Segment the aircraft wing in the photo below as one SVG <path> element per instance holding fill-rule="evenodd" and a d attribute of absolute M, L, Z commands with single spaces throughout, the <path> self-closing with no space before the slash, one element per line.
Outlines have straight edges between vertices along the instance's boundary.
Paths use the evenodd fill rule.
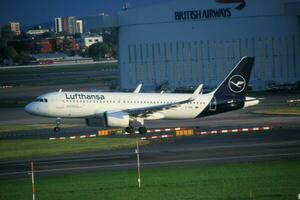
<path fill-rule="evenodd" d="M 202 90 L 203 85 L 202 84 L 198 86 L 198 87 L 191 96 L 191 97 L 185 100 L 177 102 L 166 104 L 158 105 L 154 106 L 150 106 L 141 108 L 131 109 L 123 110 L 126 112 L 131 116 L 136 117 L 146 117 L 156 112 L 167 110 L 181 106 L 183 104 L 191 102 L 195 100 Z"/>

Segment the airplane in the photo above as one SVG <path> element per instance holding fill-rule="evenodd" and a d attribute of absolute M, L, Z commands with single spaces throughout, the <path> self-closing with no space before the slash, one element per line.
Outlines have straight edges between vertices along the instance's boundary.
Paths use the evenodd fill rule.
<path fill-rule="evenodd" d="M 54 129 L 55 133 L 61 129 L 59 127 L 61 118 L 81 118 L 85 120 L 87 126 L 114 127 L 125 128 L 126 133 L 134 133 L 136 128 L 138 128 L 139 133 L 144 135 L 147 131 L 143 121 L 150 120 L 171 119 L 175 120 L 186 119 L 193 119 L 240 109 L 245 107 L 257 105 L 260 101 L 255 98 L 245 96 L 250 77 L 251 72 L 254 62 L 254 57 L 243 57 L 227 76 L 216 89 L 208 93 L 202 93 L 203 86 L 201 83 L 192 94 L 164 93 L 139 93 L 141 85 L 132 93 L 118 92 L 69 92 L 60 90 L 57 92 L 53 92 L 41 95 L 32 102 L 25 106 L 25 111 L 34 115 L 46 117 L 56 118 L 56 126 Z"/>

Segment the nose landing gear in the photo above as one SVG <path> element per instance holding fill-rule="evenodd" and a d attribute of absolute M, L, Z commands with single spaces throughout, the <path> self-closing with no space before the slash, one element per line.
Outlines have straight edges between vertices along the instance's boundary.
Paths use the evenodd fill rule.
<path fill-rule="evenodd" d="M 61 118 L 57 117 L 59 118 L 56 118 L 56 128 L 55 126 L 53 130 L 55 131 L 53 132 L 59 132 L 60 130 L 59 126 L 61 123 Z"/>

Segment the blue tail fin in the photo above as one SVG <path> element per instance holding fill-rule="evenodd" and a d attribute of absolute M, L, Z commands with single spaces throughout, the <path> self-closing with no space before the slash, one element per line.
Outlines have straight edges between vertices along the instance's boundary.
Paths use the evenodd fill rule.
<path fill-rule="evenodd" d="M 243 97 L 245 96 L 249 81 L 250 77 L 250 76 L 254 62 L 254 57 L 243 57 L 239 62 L 229 74 L 223 81 L 213 92 L 216 97 L 220 96 L 235 97 Z"/>

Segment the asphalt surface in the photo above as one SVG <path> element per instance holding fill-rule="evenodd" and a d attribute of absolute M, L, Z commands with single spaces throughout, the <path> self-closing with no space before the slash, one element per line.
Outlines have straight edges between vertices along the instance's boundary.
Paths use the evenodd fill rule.
<path fill-rule="evenodd" d="M 140 150 L 141 168 L 177 165 L 206 165 L 211 164 L 234 163 L 277 160 L 300 160 L 300 139 L 299 128 L 276 128 L 269 131 L 258 132 L 254 133 L 211 135 L 207 135 L 159 140 L 153 140 L 150 145 L 142 146 Z M 82 173 L 106 170 L 119 170 L 136 168 L 136 155 L 134 149 L 125 149 L 112 151 L 87 153 L 81 154 L 34 159 L 37 176 L 46 176 L 61 175 L 73 173 Z M 0 161 L 0 179 L 19 178 L 28 178 L 30 169 L 30 160 L 20 160 L 16 161 Z"/>

